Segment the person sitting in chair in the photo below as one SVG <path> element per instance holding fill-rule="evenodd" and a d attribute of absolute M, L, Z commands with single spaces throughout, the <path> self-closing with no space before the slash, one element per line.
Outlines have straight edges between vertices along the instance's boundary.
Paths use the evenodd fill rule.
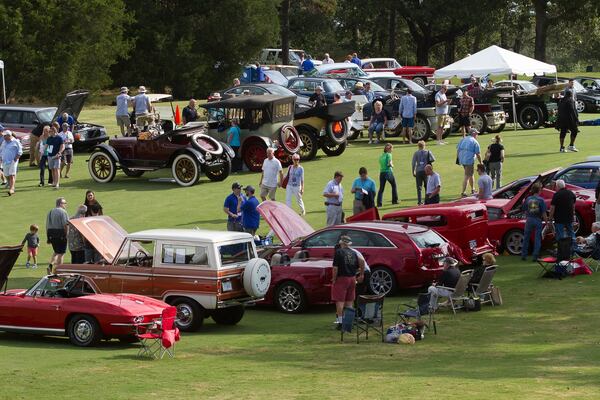
<path fill-rule="evenodd" d="M 583 252 L 584 253 L 592 251 L 597 247 L 595 246 L 600 245 L 599 240 L 600 240 L 598 231 L 600 231 L 600 222 L 594 222 L 591 227 L 591 234 L 585 238 L 580 236 L 576 238 L 576 242 L 578 246 L 577 253 Z"/>
<path fill-rule="evenodd" d="M 458 267 L 458 261 L 451 257 L 445 257 L 443 267 L 444 269 L 438 283 L 434 281 L 428 289 L 428 293 L 430 294 L 430 308 L 434 309 L 438 309 L 438 297 L 448 297 L 452 295 L 453 292 L 444 288 L 454 288 L 461 276 L 461 272 Z"/>

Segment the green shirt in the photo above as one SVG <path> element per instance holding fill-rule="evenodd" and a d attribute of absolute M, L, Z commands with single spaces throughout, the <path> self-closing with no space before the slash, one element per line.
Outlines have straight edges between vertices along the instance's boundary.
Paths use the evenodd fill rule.
<path fill-rule="evenodd" d="M 391 168 L 390 164 L 392 161 L 392 157 L 391 153 L 387 152 L 385 152 L 379 157 L 380 171 L 381 172 L 391 172 L 392 170 L 392 166 Z"/>

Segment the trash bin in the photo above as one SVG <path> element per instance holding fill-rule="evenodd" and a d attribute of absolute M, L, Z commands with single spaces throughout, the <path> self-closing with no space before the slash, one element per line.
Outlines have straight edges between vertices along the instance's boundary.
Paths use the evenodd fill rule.
<path fill-rule="evenodd" d="M 593 72 L 593 65 L 588 65 L 586 68 L 586 72 Z"/>

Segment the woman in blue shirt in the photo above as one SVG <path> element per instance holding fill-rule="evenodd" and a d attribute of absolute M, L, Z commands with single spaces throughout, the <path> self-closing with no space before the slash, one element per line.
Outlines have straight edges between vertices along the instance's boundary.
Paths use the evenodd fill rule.
<path fill-rule="evenodd" d="M 238 171 L 242 169 L 241 162 L 239 155 L 239 149 L 241 144 L 240 139 L 241 132 L 239 126 L 239 120 L 235 117 L 231 122 L 231 126 L 227 134 L 227 144 L 234 150 L 235 156 L 232 162 L 232 171 Z"/>
<path fill-rule="evenodd" d="M 302 166 L 300 166 L 300 158 L 299 154 L 294 154 L 292 157 L 293 164 L 288 169 L 288 183 L 286 189 L 286 204 L 288 207 L 292 207 L 292 198 L 295 197 L 302 216 L 304 216 L 306 213 L 302 197 L 304 190 L 304 170 Z"/>

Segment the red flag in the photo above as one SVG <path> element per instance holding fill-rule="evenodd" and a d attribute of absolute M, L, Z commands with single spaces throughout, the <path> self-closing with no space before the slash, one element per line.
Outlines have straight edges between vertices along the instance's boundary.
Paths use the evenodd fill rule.
<path fill-rule="evenodd" d="M 179 106 L 177 104 L 175 112 L 175 123 L 176 125 L 180 125 L 181 123 L 181 118 Z"/>

